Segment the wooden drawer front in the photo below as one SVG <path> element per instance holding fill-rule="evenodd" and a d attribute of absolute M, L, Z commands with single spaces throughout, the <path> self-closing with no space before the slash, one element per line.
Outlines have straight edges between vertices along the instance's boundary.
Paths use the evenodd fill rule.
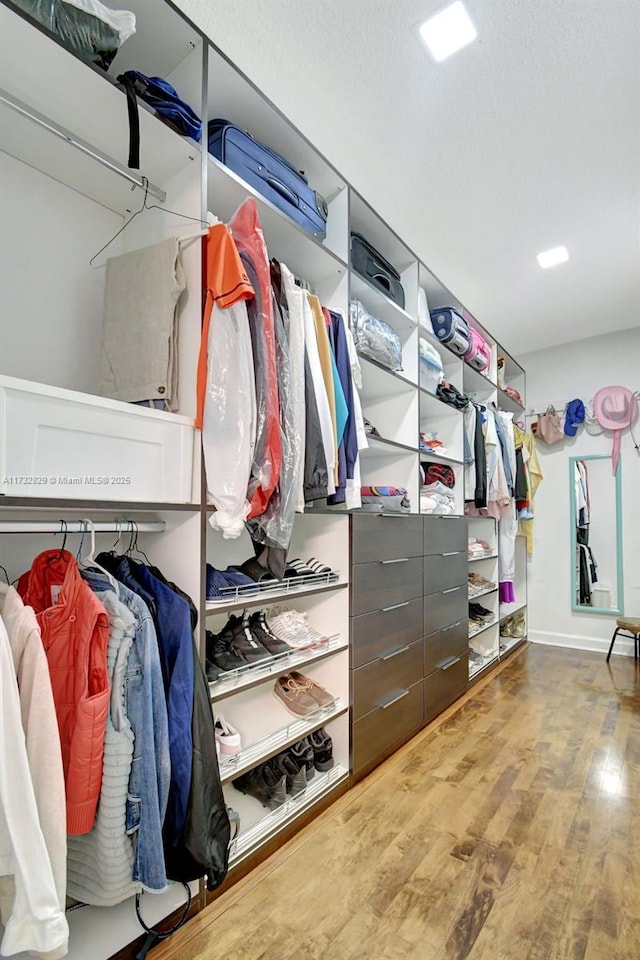
<path fill-rule="evenodd" d="M 426 636 L 454 623 L 468 616 L 468 605 L 467 586 L 466 584 L 455 587 L 451 587 L 441 592 L 424 596 L 424 635 Z"/>
<path fill-rule="evenodd" d="M 376 660 L 352 672 L 354 721 L 358 720 L 377 709 L 399 690 L 408 688 L 423 677 L 423 642 L 420 640 L 412 644 L 389 648 Z"/>
<path fill-rule="evenodd" d="M 424 641 L 424 660 L 425 676 L 428 676 L 452 659 L 459 656 L 466 657 L 468 645 L 468 621 L 467 616 L 452 625 L 447 626 L 438 631 L 427 636 Z"/>
<path fill-rule="evenodd" d="M 456 660 L 434 672 L 424 682 L 425 719 L 430 721 L 465 692 L 468 679 L 468 656 L 465 648 L 464 653 Z"/>
<path fill-rule="evenodd" d="M 424 518 L 424 556 L 462 551 L 466 553 L 468 543 L 467 536 L 467 522 L 465 518 L 431 517 Z"/>
<path fill-rule="evenodd" d="M 401 558 L 354 565 L 352 569 L 352 614 L 355 616 L 423 596 L 423 582 L 422 557 L 416 558 Z"/>
<path fill-rule="evenodd" d="M 423 553 L 423 535 L 422 516 L 377 516 L 357 515 L 352 517 L 352 559 L 354 563 L 360 563 L 408 557 L 420 557 Z"/>
<path fill-rule="evenodd" d="M 435 593 L 454 586 L 467 584 L 468 564 L 466 551 L 426 556 L 423 561 L 424 579 L 424 595 Z"/>
<path fill-rule="evenodd" d="M 353 748 L 354 772 L 361 770 L 385 755 L 393 745 L 397 743 L 422 724 L 424 705 L 423 680 L 408 689 L 399 689 L 389 696 L 387 706 L 382 706 L 355 723 L 353 729 Z"/>
<path fill-rule="evenodd" d="M 423 607 L 422 598 L 391 605 L 351 619 L 351 631 L 354 668 L 363 666 L 389 650 L 423 638 Z"/>

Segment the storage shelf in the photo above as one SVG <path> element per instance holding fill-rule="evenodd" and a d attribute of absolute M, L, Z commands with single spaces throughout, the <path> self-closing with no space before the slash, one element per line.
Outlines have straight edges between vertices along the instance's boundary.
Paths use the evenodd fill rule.
<path fill-rule="evenodd" d="M 346 588 L 349 584 L 343 581 L 296 587 L 293 580 L 278 582 L 279 588 L 227 600 L 217 601 L 207 600 L 206 605 L 206 615 L 209 616 L 234 610 L 268 606 L 281 601 L 302 596 L 307 596 Z"/>
<path fill-rule="evenodd" d="M 497 390 L 497 385 L 488 378 L 464 362 L 463 375 L 464 393 L 471 397 L 481 401 L 486 400 L 494 394 Z"/>
<path fill-rule="evenodd" d="M 497 592 L 499 588 L 497 585 L 489 589 L 487 589 L 477 593 L 468 593 L 468 600 L 475 600 L 480 598 Z"/>
<path fill-rule="evenodd" d="M 499 654 L 501 660 L 527 641 L 527 637 L 526 636 L 522 638 L 500 638 L 500 649 Z M 508 643 L 503 643 L 503 641 L 508 641 Z"/>
<path fill-rule="evenodd" d="M 421 422 L 427 417 L 431 416 L 436 418 L 451 417 L 462 417 L 465 411 L 457 409 L 451 405 L 446 403 L 435 395 L 423 387 L 419 387 L 420 397 L 420 418 Z"/>
<path fill-rule="evenodd" d="M 525 411 L 525 407 L 512 398 L 504 391 L 500 388 L 497 389 L 498 397 L 498 408 L 516 414 L 522 415 Z"/>
<path fill-rule="evenodd" d="M 221 221 L 228 222 L 241 204 L 250 196 L 256 199 L 264 236 L 270 255 L 285 263 L 295 275 L 316 285 L 331 278 L 336 279 L 347 272 L 347 264 L 325 244 L 300 227 L 235 173 L 215 158 L 208 155 L 208 207 Z"/>
<path fill-rule="evenodd" d="M 98 512 L 112 512 L 117 511 L 121 520 L 123 513 L 173 511 L 198 512 L 202 509 L 200 503 L 183 503 L 136 501 L 116 501 L 81 499 L 21 497 L 5 496 L 0 494 L 0 511 L 9 509 L 48 510 L 61 510 L 70 511 L 91 510 L 94 514 Z M 123 529 L 123 537 L 128 533 Z"/>
<path fill-rule="evenodd" d="M 323 708 L 319 708 L 304 718 L 293 719 L 288 725 L 246 747 L 229 759 L 219 757 L 219 767 L 222 784 L 229 782 L 297 742 L 334 719 L 347 712 L 350 707 L 337 697 L 333 704 Z M 283 704 L 282 710 L 287 711 Z"/>
<path fill-rule="evenodd" d="M 313 664 L 344 650 L 348 650 L 348 644 L 338 635 L 329 638 L 325 644 L 319 644 L 312 649 L 298 650 L 292 648 L 291 652 L 281 654 L 268 661 L 251 665 L 227 672 L 218 680 L 209 683 L 210 697 L 212 702 L 221 701 L 240 692 L 264 683 L 301 666 Z"/>
<path fill-rule="evenodd" d="M 490 667 L 498 662 L 498 655 L 493 655 L 493 654 L 482 658 L 482 660 L 475 662 L 469 661 L 469 679 L 471 680 Z"/>
<path fill-rule="evenodd" d="M 484 632 L 488 629 L 496 625 L 500 622 L 496 616 L 494 619 L 489 622 L 482 623 L 482 624 L 472 630 L 470 627 L 469 632 L 469 639 L 473 639 Z M 473 623 L 470 619 L 469 624 Z"/>
<path fill-rule="evenodd" d="M 361 362 L 363 377 L 363 387 L 361 391 L 361 398 L 364 406 L 368 400 L 373 397 L 377 399 L 402 392 L 414 393 L 417 388 L 417 382 L 412 381 L 399 372 L 392 371 L 376 361 L 357 351 Z"/>
<path fill-rule="evenodd" d="M 230 848 L 229 865 L 233 868 L 258 847 L 341 783 L 348 779 L 348 770 L 340 764 L 336 764 L 330 771 L 323 773 L 317 771 L 305 790 L 293 797 L 289 797 L 284 804 L 265 816 L 245 831 L 241 827 L 239 835 L 232 841 Z"/>
<path fill-rule="evenodd" d="M 374 457 L 389 457 L 396 458 L 401 455 L 414 455 L 419 453 L 418 448 L 382 438 L 368 435 L 367 439 L 369 446 L 360 451 L 361 458 Z"/>
<path fill-rule="evenodd" d="M 517 601 L 509 604 L 500 604 L 499 612 L 500 620 L 501 622 L 510 616 L 526 608 L 528 602 L 524 601 L 520 602 Z"/>
<path fill-rule="evenodd" d="M 350 272 L 350 299 L 359 298 L 372 315 L 388 323 L 403 339 L 418 326 L 417 321 L 403 308 L 397 304 L 368 280 L 352 268 Z"/>
<path fill-rule="evenodd" d="M 498 557 L 498 553 L 489 553 L 482 556 L 468 557 L 468 561 L 469 563 L 473 562 L 477 562 L 482 560 L 497 559 Z"/>
<path fill-rule="evenodd" d="M 423 450 L 419 448 L 418 451 L 420 454 L 421 458 L 426 457 L 446 463 L 457 465 L 462 465 L 464 460 L 444 454 Z"/>
<path fill-rule="evenodd" d="M 3 54 L 0 65 L 0 86 L 14 99 L 21 102 L 54 128 L 60 128 L 87 146 L 94 155 L 82 151 L 48 129 L 5 105 L 0 108 L 4 151 L 120 214 L 139 206 L 143 195 L 141 188 L 132 194 L 132 183 L 96 159 L 96 154 L 113 161 L 114 168 L 128 170 L 129 130 L 126 95 L 109 76 L 77 57 L 45 33 L 5 6 L 0 6 L 0 33 L 3 38 Z M 201 155 L 197 143 L 179 135 L 157 117 L 146 104 L 140 101 L 140 171 L 127 171 L 138 178 L 145 177 L 160 188 Z"/>

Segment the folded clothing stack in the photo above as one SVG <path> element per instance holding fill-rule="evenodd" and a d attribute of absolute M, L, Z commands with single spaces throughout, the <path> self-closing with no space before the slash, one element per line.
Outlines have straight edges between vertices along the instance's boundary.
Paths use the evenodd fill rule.
<path fill-rule="evenodd" d="M 437 432 L 426 433 L 421 431 L 419 435 L 419 447 L 421 452 L 436 454 L 441 455 L 446 455 L 447 449 L 438 437 Z"/>
<path fill-rule="evenodd" d="M 477 559 L 485 557 L 493 556 L 493 551 L 490 545 L 487 541 L 481 540 L 474 538 L 469 538 L 468 543 L 468 559 Z"/>
<path fill-rule="evenodd" d="M 469 405 L 469 399 L 450 383 L 446 381 L 442 381 L 437 387 L 436 396 L 445 403 L 459 410 L 463 410 Z"/>
<path fill-rule="evenodd" d="M 453 492 L 455 485 L 455 474 L 451 466 L 439 463 L 421 462 L 420 467 L 422 485 L 420 493 L 420 513 L 447 515 L 456 513 L 455 498 Z"/>
<path fill-rule="evenodd" d="M 410 513 L 411 507 L 406 488 L 392 486 L 361 486 L 362 510 L 366 512 L 379 513 Z"/>
<path fill-rule="evenodd" d="M 438 385 L 444 380 L 444 371 L 441 357 L 437 350 L 425 338 L 419 337 L 419 361 L 420 385 L 422 388 L 435 395 Z"/>

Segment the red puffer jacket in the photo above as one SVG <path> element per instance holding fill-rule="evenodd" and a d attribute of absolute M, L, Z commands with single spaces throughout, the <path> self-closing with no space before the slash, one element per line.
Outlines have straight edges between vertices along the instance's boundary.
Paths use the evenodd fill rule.
<path fill-rule="evenodd" d="M 75 835 L 86 833 L 93 827 L 101 787 L 103 750 L 110 691 L 106 660 L 109 623 L 105 609 L 81 577 L 74 557 L 68 552 L 55 549 L 41 553 L 34 561 L 31 570 L 20 578 L 17 588 L 25 603 L 34 609 L 40 628 L 48 662 L 61 742 L 67 801 L 67 833 Z"/>

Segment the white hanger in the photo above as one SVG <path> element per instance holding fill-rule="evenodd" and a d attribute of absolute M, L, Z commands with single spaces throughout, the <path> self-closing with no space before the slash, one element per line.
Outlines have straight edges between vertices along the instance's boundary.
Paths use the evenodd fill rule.
<path fill-rule="evenodd" d="M 109 571 L 98 564 L 94 558 L 96 546 L 95 539 L 95 528 L 93 522 L 89 519 L 83 518 L 81 521 L 85 526 L 86 531 L 90 532 L 90 548 L 88 553 L 79 559 L 78 565 L 85 569 L 93 569 L 97 570 L 105 576 L 113 588 L 119 598 L 119 587 L 118 582 Z"/>

